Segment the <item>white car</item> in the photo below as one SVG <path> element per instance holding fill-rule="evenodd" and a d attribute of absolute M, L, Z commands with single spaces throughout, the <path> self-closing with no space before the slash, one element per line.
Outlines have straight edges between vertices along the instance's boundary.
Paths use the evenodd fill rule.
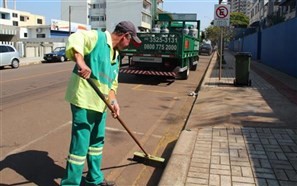
<path fill-rule="evenodd" d="M 19 66 L 20 59 L 19 58 L 19 53 L 13 46 L 4 44 L 0 44 L 0 67 L 3 68 L 5 66 L 11 66 L 13 68 L 18 68 Z"/>

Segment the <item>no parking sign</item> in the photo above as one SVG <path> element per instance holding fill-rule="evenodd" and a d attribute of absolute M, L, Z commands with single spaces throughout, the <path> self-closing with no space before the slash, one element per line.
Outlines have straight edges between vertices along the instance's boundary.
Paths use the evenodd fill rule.
<path fill-rule="evenodd" d="M 215 4 L 214 21 L 214 26 L 220 26 L 224 27 L 229 26 L 230 20 L 230 6 L 228 5 L 221 4 L 217 4 L 216 6 Z"/>

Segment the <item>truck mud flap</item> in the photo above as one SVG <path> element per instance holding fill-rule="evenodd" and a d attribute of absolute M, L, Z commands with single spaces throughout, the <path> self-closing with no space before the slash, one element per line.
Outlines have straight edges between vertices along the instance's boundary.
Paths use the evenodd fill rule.
<path fill-rule="evenodd" d="M 176 77 L 177 74 L 174 72 L 157 71 L 147 70 L 130 69 L 129 69 L 120 69 L 120 73 L 132 74 L 143 75 L 147 75 L 162 76 L 167 76 Z"/>

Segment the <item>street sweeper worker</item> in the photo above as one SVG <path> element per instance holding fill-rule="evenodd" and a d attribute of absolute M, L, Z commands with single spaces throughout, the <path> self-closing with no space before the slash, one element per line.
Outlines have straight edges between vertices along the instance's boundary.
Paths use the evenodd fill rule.
<path fill-rule="evenodd" d="M 116 184 L 111 181 L 106 181 L 101 170 L 102 158 L 102 153 L 104 145 L 106 119 L 107 111 L 105 103 L 100 98 L 88 83 L 86 79 L 91 79 L 97 86 L 112 106 L 114 111 L 113 116 L 115 119 L 119 114 L 119 106 L 116 99 L 116 95 L 118 84 L 119 60 L 119 51 L 127 47 L 130 43 L 137 44 L 142 43 L 136 34 L 136 29 L 132 22 L 126 21 L 122 21 L 116 25 L 115 29 L 111 34 L 107 31 L 79 31 L 70 35 L 66 47 L 66 54 L 68 58 L 76 62 L 76 64 L 72 72 L 68 85 L 65 98 L 70 104 L 72 115 L 72 129 L 70 146 L 65 175 L 61 181 L 61 185 L 72 185 L 70 186 L 80 185 L 85 161 L 87 162 L 88 170 L 85 180 L 85 185 L 92 185 L 111 186 Z"/>

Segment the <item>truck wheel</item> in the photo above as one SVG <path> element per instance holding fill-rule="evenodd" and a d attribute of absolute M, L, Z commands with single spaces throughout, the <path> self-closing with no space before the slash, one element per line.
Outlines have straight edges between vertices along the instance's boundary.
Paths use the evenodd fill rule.
<path fill-rule="evenodd" d="M 180 76 L 182 80 L 187 80 L 189 76 L 190 70 L 189 66 L 187 69 L 188 70 L 186 70 L 182 72 L 181 72 Z"/>
<path fill-rule="evenodd" d="M 197 67 L 197 64 L 193 65 L 192 64 L 190 70 L 192 71 L 196 71 Z"/>

